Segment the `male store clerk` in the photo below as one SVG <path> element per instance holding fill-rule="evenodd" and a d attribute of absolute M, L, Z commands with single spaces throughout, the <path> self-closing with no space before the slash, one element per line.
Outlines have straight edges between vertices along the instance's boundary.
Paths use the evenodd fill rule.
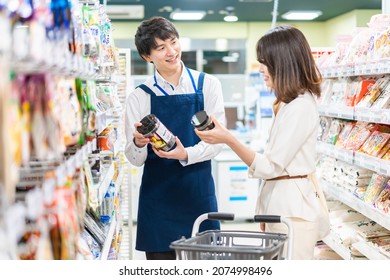
<path fill-rule="evenodd" d="M 135 42 L 139 55 L 146 61 L 153 64 L 155 68 L 154 74 L 148 78 L 131 93 L 126 102 L 126 155 L 132 165 L 139 166 L 145 165 L 140 187 L 139 204 L 137 219 L 136 250 L 144 251 L 148 260 L 175 259 L 175 252 L 169 247 L 172 242 L 183 237 L 190 238 L 193 224 L 198 216 L 205 213 L 218 211 L 215 188 L 211 170 L 211 160 L 222 150 L 222 145 L 211 145 L 201 141 L 195 133 L 191 123 L 191 118 L 196 112 L 204 110 L 209 114 L 215 116 L 221 123 L 225 123 L 224 103 L 222 93 L 221 83 L 216 77 L 186 67 L 181 58 L 181 49 L 178 32 L 173 24 L 168 20 L 162 17 L 153 17 L 142 22 L 138 28 L 135 37 Z M 150 140 L 138 132 L 136 128 L 141 125 L 140 120 L 145 116 L 152 113 L 176 136 L 176 145 L 169 151 L 156 150 L 151 144 Z M 204 221 L 201 226 L 200 231 L 221 228 L 218 221 Z"/>

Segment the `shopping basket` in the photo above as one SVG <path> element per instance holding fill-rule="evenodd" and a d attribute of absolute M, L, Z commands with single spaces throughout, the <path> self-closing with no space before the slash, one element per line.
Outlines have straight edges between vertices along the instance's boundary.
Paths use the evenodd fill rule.
<path fill-rule="evenodd" d="M 210 230 L 199 233 L 199 226 L 205 220 L 234 220 L 234 214 L 213 212 L 203 214 L 197 218 L 193 225 L 192 236 L 187 239 L 183 237 L 171 243 L 170 248 L 175 250 L 177 259 L 180 260 L 276 260 L 283 259 L 282 254 L 286 242 L 292 240 L 292 228 L 289 221 L 280 216 L 268 215 L 254 215 L 254 221 L 263 223 L 285 223 L 288 228 L 288 234 L 259 232 L 251 231 L 217 230 Z M 292 249 L 292 242 L 288 242 L 286 259 L 291 259 Z"/>

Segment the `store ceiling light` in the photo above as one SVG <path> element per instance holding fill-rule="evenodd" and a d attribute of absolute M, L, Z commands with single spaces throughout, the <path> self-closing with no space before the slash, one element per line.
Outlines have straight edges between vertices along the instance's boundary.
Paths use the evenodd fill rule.
<path fill-rule="evenodd" d="M 225 10 L 219 12 L 227 15 L 225 16 L 224 17 L 224 21 L 227 22 L 234 22 L 238 21 L 238 17 L 234 14 L 235 7 L 231 6 L 227 6 Z"/>
<path fill-rule="evenodd" d="M 322 15 L 322 12 L 320 11 L 315 10 L 309 11 L 296 11 L 292 10 L 286 13 L 281 16 L 283 19 L 290 20 L 312 20 Z"/>
<path fill-rule="evenodd" d="M 223 58 L 222 56 L 222 61 L 228 63 L 232 63 L 237 62 L 238 58 L 233 56 L 224 56 Z"/>
<path fill-rule="evenodd" d="M 238 21 L 238 17 L 234 15 L 227 15 L 224 17 L 224 21 L 229 22 L 234 22 Z"/>
<path fill-rule="evenodd" d="M 189 11 L 175 10 L 170 14 L 170 18 L 174 20 L 201 20 L 206 14 L 206 12 L 204 11 L 198 10 L 200 11 Z"/>

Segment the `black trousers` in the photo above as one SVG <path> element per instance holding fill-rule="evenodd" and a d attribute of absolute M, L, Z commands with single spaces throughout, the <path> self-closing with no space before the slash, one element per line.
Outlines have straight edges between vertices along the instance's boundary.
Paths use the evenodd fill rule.
<path fill-rule="evenodd" d="M 164 252 L 145 252 L 146 258 L 148 260 L 175 260 L 176 258 L 176 256 L 175 251 L 168 251 Z"/>

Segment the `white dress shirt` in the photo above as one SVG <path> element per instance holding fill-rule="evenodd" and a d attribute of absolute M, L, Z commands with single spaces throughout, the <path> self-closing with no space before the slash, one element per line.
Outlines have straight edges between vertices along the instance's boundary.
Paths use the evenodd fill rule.
<path fill-rule="evenodd" d="M 273 123 L 270 131 L 269 142 L 263 154 L 257 153 L 254 160 L 249 169 L 249 176 L 264 179 L 258 199 L 256 210 L 257 214 L 278 215 L 289 217 L 298 217 L 310 221 L 315 221 L 318 214 L 319 205 L 311 182 L 308 178 L 267 181 L 269 179 L 285 175 L 295 176 L 300 175 L 307 175 L 316 171 L 316 143 L 319 121 L 319 117 L 315 100 L 311 94 L 307 93 L 296 98 L 296 99 L 287 104 L 282 104 L 276 116 L 274 115 Z"/>
<path fill-rule="evenodd" d="M 145 93 L 142 89 L 136 88 L 128 97 L 126 101 L 125 126 L 126 140 L 127 141 L 125 151 L 126 156 L 131 163 L 136 166 L 142 166 L 146 160 L 147 154 L 147 146 L 139 148 L 133 142 L 134 123 L 139 122 L 145 116 L 151 113 L 151 107 L 150 94 Z M 204 80 L 203 88 L 204 102 L 204 109 L 208 115 L 213 115 L 223 126 L 226 123 L 222 90 L 220 81 L 212 75 L 206 74 Z M 190 147 L 185 147 L 188 157 L 188 161 L 179 161 L 184 166 L 212 159 L 222 150 L 223 144 L 213 145 L 207 144 L 201 140 L 198 144 Z M 194 93 L 192 82 L 184 64 L 182 63 L 183 69 L 177 88 L 168 82 L 156 71 L 155 73 L 158 85 L 164 89 L 169 95 Z M 152 75 L 143 83 L 147 86 L 158 96 L 165 95 L 154 86 L 154 78 Z M 190 69 L 192 76 L 197 87 L 200 72 Z M 174 111 L 171 116 L 179 118 L 181 116 L 176 116 Z"/>

